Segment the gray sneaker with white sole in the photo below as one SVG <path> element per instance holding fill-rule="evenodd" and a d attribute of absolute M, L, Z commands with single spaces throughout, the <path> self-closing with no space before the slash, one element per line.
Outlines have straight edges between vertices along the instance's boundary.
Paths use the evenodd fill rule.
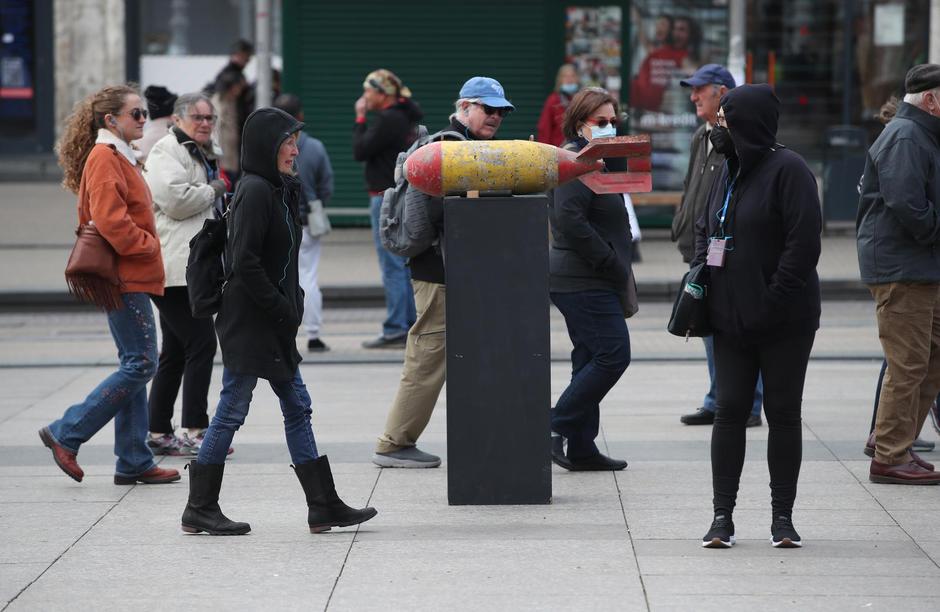
<path fill-rule="evenodd" d="M 416 447 L 409 447 L 386 453 L 375 453 L 372 458 L 373 463 L 381 467 L 402 468 L 431 468 L 438 467 L 441 462 L 440 457 L 420 450 Z"/>

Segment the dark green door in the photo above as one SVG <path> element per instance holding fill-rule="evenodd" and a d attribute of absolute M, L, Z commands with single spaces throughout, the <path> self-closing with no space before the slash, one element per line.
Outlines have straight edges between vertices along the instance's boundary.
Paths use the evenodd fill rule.
<path fill-rule="evenodd" d="M 361 94 L 363 77 L 375 68 L 386 68 L 398 74 L 425 112 L 425 123 L 432 132 L 445 126 L 462 82 L 474 75 L 490 76 L 500 81 L 517 110 L 504 121 L 498 137 L 524 139 L 534 133 L 542 104 L 552 87 L 556 69 L 564 57 L 564 5 L 556 1 L 532 0 L 477 0 L 473 2 L 411 1 L 372 1 L 322 2 L 284 0 L 284 90 L 298 94 L 304 102 L 308 132 L 324 141 L 335 170 L 337 188 L 329 207 L 367 207 L 367 199 L 361 165 L 352 159 L 351 136 L 354 117 L 353 104 Z M 366 216 L 337 219 L 341 223 L 368 224 Z"/>

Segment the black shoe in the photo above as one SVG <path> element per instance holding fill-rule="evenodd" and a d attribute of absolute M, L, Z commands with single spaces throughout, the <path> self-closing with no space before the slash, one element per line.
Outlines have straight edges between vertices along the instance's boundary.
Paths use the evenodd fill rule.
<path fill-rule="evenodd" d="M 611 458 L 599 453 L 590 457 L 580 458 L 573 458 L 562 455 L 556 455 L 553 451 L 553 462 L 561 467 L 570 471 L 617 471 L 625 469 L 628 465 L 626 461 Z"/>
<path fill-rule="evenodd" d="M 723 514 L 716 514 L 709 530 L 703 538 L 702 546 L 708 548 L 729 548 L 735 544 L 734 525 L 730 515 L 722 513 Z"/>
<path fill-rule="evenodd" d="M 196 533 L 205 532 L 211 535 L 244 535 L 251 531 L 248 523 L 231 521 L 221 512 L 218 502 L 225 464 L 200 464 L 193 460 L 186 466 L 190 476 L 190 489 L 189 498 L 181 520 L 182 530 L 187 533 Z"/>
<path fill-rule="evenodd" d="M 308 352 L 325 352 L 330 350 L 328 345 L 327 345 L 320 339 L 318 338 L 308 339 L 307 348 Z"/>
<path fill-rule="evenodd" d="M 748 418 L 746 422 L 746 428 L 757 427 L 762 426 L 762 420 L 759 414 L 755 415 L 751 414 Z"/>
<path fill-rule="evenodd" d="M 684 415 L 680 417 L 680 422 L 681 422 L 687 425 L 710 425 L 714 423 L 715 413 L 704 408 L 705 407 L 700 407 L 693 413 Z"/>
<path fill-rule="evenodd" d="M 292 466 L 304 491 L 308 507 L 308 526 L 311 533 L 320 533 L 329 530 L 333 527 L 345 527 L 359 524 L 369 520 L 378 514 L 374 508 L 354 509 L 345 504 L 337 495 L 327 455 L 319 457 L 313 461 Z"/>
<path fill-rule="evenodd" d="M 551 436 L 551 445 L 553 461 L 556 457 L 565 458 L 564 443 L 564 439 L 561 435 L 553 434 Z"/>
<path fill-rule="evenodd" d="M 403 334 L 398 336 L 390 337 L 384 335 L 372 340 L 364 341 L 361 346 L 367 349 L 382 349 L 386 348 L 393 349 L 403 348 L 406 346 L 407 334 Z"/>
<path fill-rule="evenodd" d="M 791 517 L 784 515 L 780 515 L 774 518 L 771 528 L 771 542 L 773 547 L 784 548 L 795 548 L 802 547 L 801 538 L 793 526 Z"/>

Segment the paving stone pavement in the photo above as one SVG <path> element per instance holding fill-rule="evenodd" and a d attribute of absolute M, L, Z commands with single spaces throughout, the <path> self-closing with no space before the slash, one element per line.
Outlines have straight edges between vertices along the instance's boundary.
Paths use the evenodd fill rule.
<path fill-rule="evenodd" d="M 863 448 L 880 357 L 870 303 L 828 303 L 808 374 L 804 407 L 804 461 L 794 519 L 807 544 L 800 550 L 774 550 L 768 542 L 770 518 L 765 426 L 751 430 L 736 519 L 738 543 L 732 550 L 701 550 L 699 542 L 710 521 L 709 428 L 681 426 L 677 416 L 698 406 L 707 384 L 700 341 L 685 343 L 662 332 L 667 305 L 645 307 L 631 322 L 634 361 L 602 406 L 601 447 L 631 464 L 620 473 L 569 473 L 553 466 L 553 503 L 542 506 L 448 506 L 446 494 L 446 399 L 442 397 L 420 446 L 445 457 L 442 467 L 430 470 L 381 470 L 369 461 L 400 373 L 400 353 L 358 350 L 382 316 L 379 309 L 327 311 L 325 338 L 335 349 L 300 366 L 313 397 L 317 445 L 330 456 L 341 496 L 352 505 L 375 505 L 379 516 L 362 526 L 312 536 L 306 529 L 303 496 L 290 468 L 275 396 L 260 384 L 247 423 L 236 436 L 220 503 L 232 519 L 250 521 L 253 533 L 240 539 L 182 535 L 178 521 L 187 496 L 186 480 L 170 485 L 114 486 L 111 426 L 82 447 L 79 459 L 87 474 L 83 483 L 72 482 L 57 469 L 35 433 L 109 374 L 114 357 L 100 314 L 0 314 L 0 525 L 0 610 L 132 610 L 192 606 L 210 610 L 710 610 L 940 610 L 940 487 L 903 487 L 869 484 Z M 569 377 L 562 321 L 553 315 L 552 394 L 557 399 Z M 209 398 L 219 397 L 220 369 L 216 368 Z M 182 468 L 184 459 L 166 457 L 160 465 Z"/>

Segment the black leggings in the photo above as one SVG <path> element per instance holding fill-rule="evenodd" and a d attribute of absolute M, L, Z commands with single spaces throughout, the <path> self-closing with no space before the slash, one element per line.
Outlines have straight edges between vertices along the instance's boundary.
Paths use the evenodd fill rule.
<path fill-rule="evenodd" d="M 164 295 L 151 297 L 159 310 L 159 320 L 163 338 L 157 373 L 153 380 L 149 397 L 150 431 L 156 433 L 173 433 L 171 422 L 174 411 L 174 405 L 182 382 L 183 393 L 181 426 L 185 428 L 207 428 L 209 424 L 207 412 L 207 397 L 216 349 L 216 338 L 212 318 L 198 319 L 192 317 L 186 286 L 166 287 Z"/>
<path fill-rule="evenodd" d="M 718 333 L 714 338 L 717 397 L 717 409 L 712 433 L 711 456 L 713 483 L 713 503 L 715 511 L 733 512 L 745 457 L 746 423 L 752 409 L 754 389 L 759 373 L 764 377 L 764 409 L 769 428 L 767 455 L 770 477 L 771 498 L 774 515 L 792 513 L 802 457 L 801 407 L 806 370 L 815 335 L 814 332 L 757 344 L 744 343 L 740 338 Z"/>

